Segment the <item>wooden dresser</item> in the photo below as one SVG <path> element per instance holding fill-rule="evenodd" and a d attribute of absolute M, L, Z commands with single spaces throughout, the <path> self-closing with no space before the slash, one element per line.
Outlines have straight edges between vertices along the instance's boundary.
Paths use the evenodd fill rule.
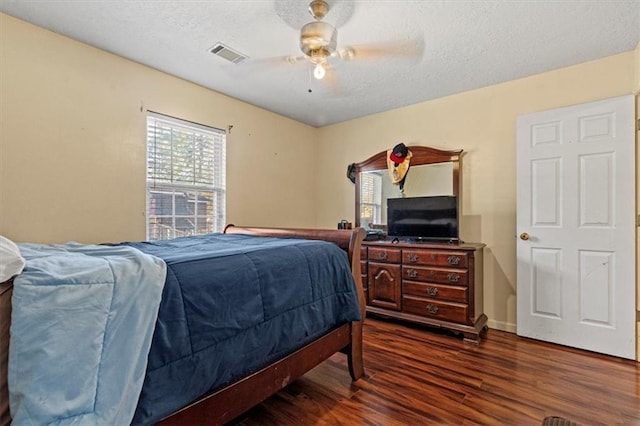
<path fill-rule="evenodd" d="M 482 250 L 485 245 L 478 243 L 467 243 L 455 244 L 394 242 L 385 240 L 364 242 L 361 251 L 362 278 L 367 298 L 367 313 L 447 329 L 462 335 L 465 341 L 480 343 L 480 334 L 486 329 L 487 316 L 483 313 Z"/>

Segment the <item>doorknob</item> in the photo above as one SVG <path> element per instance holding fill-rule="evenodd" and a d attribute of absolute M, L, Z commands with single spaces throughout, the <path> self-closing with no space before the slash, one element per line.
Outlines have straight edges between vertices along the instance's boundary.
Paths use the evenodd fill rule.
<path fill-rule="evenodd" d="M 529 240 L 529 234 L 525 232 L 521 234 L 520 235 L 520 239 L 523 240 Z"/>

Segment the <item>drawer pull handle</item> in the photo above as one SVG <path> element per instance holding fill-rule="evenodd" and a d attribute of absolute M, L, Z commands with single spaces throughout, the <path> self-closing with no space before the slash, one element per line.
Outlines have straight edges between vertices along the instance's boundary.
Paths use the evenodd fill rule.
<path fill-rule="evenodd" d="M 386 260 L 388 257 L 388 253 L 386 252 L 380 252 L 378 255 L 378 259 L 382 260 Z"/>
<path fill-rule="evenodd" d="M 458 265 L 460 262 L 461 258 L 458 256 L 448 256 L 448 258 L 447 259 L 449 264 L 454 265 Z"/>
<path fill-rule="evenodd" d="M 457 283 L 460 279 L 460 275 L 455 273 L 451 273 L 447 275 L 448 280 L 451 282 Z"/>
<path fill-rule="evenodd" d="M 434 287 L 427 287 L 426 292 L 429 296 L 436 296 L 438 293 L 438 289 Z"/>
<path fill-rule="evenodd" d="M 408 259 L 410 263 L 414 263 L 418 261 L 418 255 L 413 253 L 411 253 L 408 255 Z"/>
<path fill-rule="evenodd" d="M 438 310 L 438 307 L 432 304 L 428 304 L 426 307 L 427 312 L 431 314 L 437 314 Z"/>
<path fill-rule="evenodd" d="M 418 272 L 417 271 L 413 269 L 409 269 L 408 271 L 407 269 L 407 276 L 411 278 L 416 278 L 418 276 Z"/>

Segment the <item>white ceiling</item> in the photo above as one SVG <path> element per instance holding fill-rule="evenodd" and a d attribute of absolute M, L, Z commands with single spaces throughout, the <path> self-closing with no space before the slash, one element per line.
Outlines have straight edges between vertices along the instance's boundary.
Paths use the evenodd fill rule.
<path fill-rule="evenodd" d="M 285 58 L 301 55 L 298 44 L 300 27 L 313 19 L 307 12 L 308 0 L 1 0 L 0 11 L 72 38 L 313 126 L 318 127 L 579 63 L 634 49 L 640 40 L 640 0 L 327 0 L 332 8 L 324 19 L 338 28 L 338 47 L 354 47 L 357 56 L 351 60 L 332 58 L 330 73 L 321 82 L 312 78 L 310 63 L 300 60 L 290 64 Z M 218 41 L 250 57 L 240 64 L 234 64 L 207 52 Z"/>

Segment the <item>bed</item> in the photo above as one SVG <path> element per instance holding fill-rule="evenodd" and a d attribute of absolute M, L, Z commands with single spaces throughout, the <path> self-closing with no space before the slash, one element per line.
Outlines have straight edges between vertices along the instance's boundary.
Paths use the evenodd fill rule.
<path fill-rule="evenodd" d="M 207 266 L 212 261 L 208 246 L 193 246 L 196 255 L 189 254 L 192 241 L 171 244 L 167 247 L 145 243 L 125 243 L 126 249 L 135 249 L 165 259 L 167 276 L 144 377 L 144 381 L 133 424 L 221 424 L 231 420 L 262 401 L 337 352 L 347 353 L 350 376 L 354 381 L 365 375 L 362 360 L 362 320 L 364 316 L 364 294 L 361 285 L 359 255 L 364 230 L 322 230 L 247 228 L 230 225 L 224 230 L 222 255 L 215 255 L 219 266 Z M 186 283 L 185 274 L 196 280 L 211 274 L 211 268 L 228 269 L 224 302 L 215 306 L 212 312 L 238 312 L 231 325 L 209 324 L 194 326 L 193 317 L 207 317 L 203 304 L 187 311 L 187 319 L 181 322 L 189 327 L 187 347 L 195 351 L 186 356 L 177 349 L 180 338 L 169 333 L 177 317 L 174 312 L 171 321 L 162 322 L 171 294 L 170 277 Z M 11 305 L 13 285 L 7 282 L 0 284 L 0 424 L 9 423 L 7 383 L 8 348 Z M 349 290 L 336 286 L 336 291 L 319 286 L 332 274 L 346 275 L 340 263 L 346 263 Z M 260 277 L 257 291 L 245 291 L 239 283 L 246 274 Z M 292 284 L 282 284 L 292 277 L 303 284 L 303 295 L 289 294 Z M 238 306 L 257 304 L 263 324 Z M 246 345 L 236 351 L 226 343 L 235 339 L 240 340 Z M 268 247 L 276 253 L 265 257 L 255 245 Z M 238 257 L 249 259 L 251 267 L 235 266 Z M 187 379 L 176 376 L 176 371 L 185 368 L 190 373 Z M 308 272 L 296 272 L 297 264 L 310 264 Z M 309 311 L 313 321 L 300 316 L 303 309 Z M 206 331 L 213 328 L 223 333 L 213 337 Z M 186 306 L 192 304 L 186 293 L 181 303 Z M 210 294 L 203 292 L 197 299 L 207 300 Z M 12 332 L 22 329 L 13 321 Z M 234 337 L 237 330 L 242 330 L 242 337 Z M 237 245 L 245 243 L 249 239 L 250 248 Z M 313 245 L 309 240 L 324 240 L 335 244 L 316 241 Z M 15 336 L 11 348 L 19 345 Z M 265 285 L 270 280 L 275 287 Z M 320 265 L 313 270 L 314 261 Z"/>

